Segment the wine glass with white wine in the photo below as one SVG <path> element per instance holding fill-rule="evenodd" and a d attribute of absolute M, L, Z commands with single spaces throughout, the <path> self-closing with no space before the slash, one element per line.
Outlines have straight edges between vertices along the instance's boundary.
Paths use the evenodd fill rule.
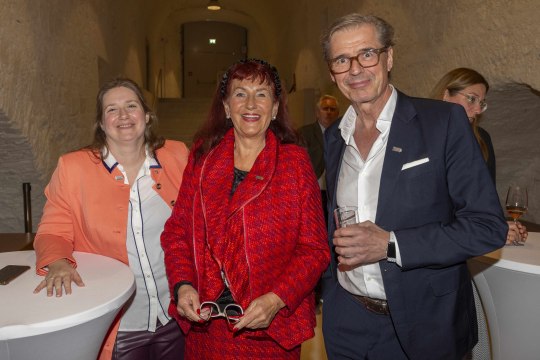
<path fill-rule="evenodd" d="M 515 224 L 521 216 L 527 212 L 528 204 L 528 198 L 527 191 L 526 187 L 522 187 L 518 185 L 511 185 L 508 190 L 505 205 L 506 205 L 506 209 L 509 215 L 513 220 Z M 514 243 L 514 245 L 524 245 L 521 238 L 520 234 L 518 232 L 518 239 Z"/>

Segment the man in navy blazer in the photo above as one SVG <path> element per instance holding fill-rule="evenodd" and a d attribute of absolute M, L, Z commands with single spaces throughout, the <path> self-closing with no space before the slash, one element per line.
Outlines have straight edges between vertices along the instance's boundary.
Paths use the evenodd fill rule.
<path fill-rule="evenodd" d="M 323 132 L 329 127 L 338 119 L 339 113 L 339 107 L 337 98 L 327 94 L 320 97 L 316 105 L 316 116 L 317 120 L 313 123 L 304 126 L 299 129 L 303 144 L 307 150 L 314 170 L 318 180 L 321 191 L 323 207 L 326 216 L 327 207 L 326 202 L 327 198 L 326 191 L 324 157 L 324 149 Z"/>
<path fill-rule="evenodd" d="M 300 128 L 299 131 L 305 144 L 307 150 L 316 175 L 320 183 L 325 169 L 324 167 L 323 144 L 323 132 L 338 119 L 339 111 L 338 100 L 333 96 L 325 94 L 320 97 L 316 105 L 316 109 L 315 113 L 316 117 L 316 121 Z M 321 190 L 325 190 L 325 187 L 321 186 Z"/>
<path fill-rule="evenodd" d="M 323 316 L 323 330 L 328 359 L 462 359 L 477 341 L 476 317 L 470 277 L 466 264 L 467 259 L 492 251 L 504 245 L 507 227 L 496 191 L 462 106 L 431 100 L 408 97 L 389 84 L 389 73 L 393 65 L 393 27 L 379 17 L 351 14 L 338 19 L 323 38 L 324 53 L 333 81 L 352 104 L 341 120 L 325 131 L 325 154 L 329 215 L 329 240 L 334 256 L 325 278 Z M 331 213 L 338 207 L 357 206 L 358 224 L 337 229 Z"/>

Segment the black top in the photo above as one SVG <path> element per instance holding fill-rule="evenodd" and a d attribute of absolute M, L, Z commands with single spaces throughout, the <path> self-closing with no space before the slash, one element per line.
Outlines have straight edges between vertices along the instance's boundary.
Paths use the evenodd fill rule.
<path fill-rule="evenodd" d="M 229 304 L 235 303 L 229 288 L 225 283 L 225 288 L 223 292 L 220 296 L 216 301 L 216 302 L 221 309 L 219 310 L 223 311 L 225 306 Z M 241 182 L 244 180 L 248 173 L 247 171 L 240 170 L 234 167 L 234 175 L 233 182 L 230 195 L 232 196 Z"/>
<path fill-rule="evenodd" d="M 236 168 L 234 168 L 234 177 L 230 195 L 232 196 L 241 182 L 243 181 L 249 172 L 247 171 L 240 170 Z"/>
<path fill-rule="evenodd" d="M 224 307 L 229 304 L 235 303 L 229 288 L 225 284 L 225 288 L 223 292 L 220 296 L 216 301 L 221 311 L 224 311 Z M 247 171 L 240 170 L 234 167 L 234 176 L 230 196 L 232 196 L 241 182 L 244 180 L 248 173 Z M 192 283 L 188 281 L 181 281 L 175 285 L 174 292 L 174 297 L 176 304 L 178 301 L 178 290 L 180 286 L 188 284 L 192 286 Z"/>

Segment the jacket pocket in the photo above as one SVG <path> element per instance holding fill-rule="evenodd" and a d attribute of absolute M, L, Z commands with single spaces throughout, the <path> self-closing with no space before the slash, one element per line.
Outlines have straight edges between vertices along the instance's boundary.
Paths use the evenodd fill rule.
<path fill-rule="evenodd" d="M 463 281 L 469 281 L 462 273 L 462 266 L 454 266 L 450 268 L 436 270 L 434 274 L 429 277 L 430 285 L 432 289 L 435 296 L 443 296 L 458 291 Z"/>
<path fill-rule="evenodd" d="M 400 176 L 404 179 L 411 179 L 422 176 L 427 176 L 435 171 L 435 165 L 433 161 L 428 161 L 426 162 L 421 162 L 416 165 L 409 167 L 408 168 L 409 164 L 412 164 L 416 162 L 411 162 L 403 165 Z"/>

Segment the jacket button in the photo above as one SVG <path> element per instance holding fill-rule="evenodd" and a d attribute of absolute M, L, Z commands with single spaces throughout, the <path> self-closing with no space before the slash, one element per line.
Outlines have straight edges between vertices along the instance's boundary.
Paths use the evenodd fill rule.
<path fill-rule="evenodd" d="M 175 201 L 173 200 L 170 202 L 171 206 L 174 206 L 175 205 Z"/>
<path fill-rule="evenodd" d="M 158 183 L 157 182 L 156 187 L 158 190 L 161 189 L 161 185 L 162 184 Z"/>

